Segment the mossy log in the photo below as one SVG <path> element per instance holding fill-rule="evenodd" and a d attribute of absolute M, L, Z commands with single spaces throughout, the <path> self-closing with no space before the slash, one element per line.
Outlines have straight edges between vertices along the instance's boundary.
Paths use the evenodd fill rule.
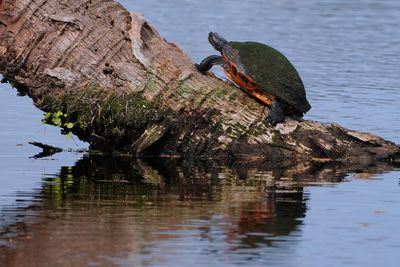
<path fill-rule="evenodd" d="M 92 148 L 107 151 L 115 151 L 138 155 L 192 156 L 208 158 L 242 158 L 280 163 L 316 160 L 325 161 L 335 160 L 343 162 L 389 160 L 400 153 L 399 146 L 374 135 L 348 130 L 336 124 L 325 124 L 313 121 L 298 121 L 290 119 L 274 128 L 263 121 L 263 106 L 228 82 L 220 80 L 212 74 L 204 75 L 197 71 L 191 59 L 176 45 L 163 39 L 155 29 L 138 14 L 129 12 L 117 2 L 110 0 L 0 0 L 0 73 L 21 92 L 30 96 L 37 107 L 46 112 L 62 112 L 61 126 L 67 128 L 83 140 L 89 142 Z"/>

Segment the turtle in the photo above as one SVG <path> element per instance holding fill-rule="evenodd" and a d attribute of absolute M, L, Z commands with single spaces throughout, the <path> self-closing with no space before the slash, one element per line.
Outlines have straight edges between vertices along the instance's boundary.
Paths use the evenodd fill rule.
<path fill-rule="evenodd" d="M 279 51 L 265 44 L 250 41 L 244 42 L 240 42 L 228 41 L 213 31 L 208 34 L 208 40 L 215 49 L 221 53 L 221 55 L 212 55 L 207 57 L 199 64 L 195 64 L 198 70 L 204 74 L 215 65 L 220 65 L 228 77 L 243 90 L 267 106 L 265 110 L 266 115 L 265 120 L 269 123 L 274 126 L 285 121 L 286 115 L 299 119 L 311 108 L 306 96 L 304 85 L 297 71 L 287 58 Z"/>

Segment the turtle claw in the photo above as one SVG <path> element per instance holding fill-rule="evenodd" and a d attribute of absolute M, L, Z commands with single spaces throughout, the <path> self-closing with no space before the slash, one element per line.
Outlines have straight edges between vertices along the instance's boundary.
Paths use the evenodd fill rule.
<path fill-rule="evenodd" d="M 198 71 L 202 73 L 203 74 L 204 74 L 207 72 L 205 71 L 204 70 L 200 64 L 196 63 L 194 65 Z"/>
<path fill-rule="evenodd" d="M 283 123 L 285 121 L 284 117 L 283 119 L 271 117 L 272 116 L 269 116 L 265 118 L 266 122 L 273 126 L 275 126 L 279 123 Z"/>
<path fill-rule="evenodd" d="M 279 123 L 283 123 L 285 120 L 285 114 L 284 110 L 282 106 L 279 102 L 275 101 L 273 101 L 271 107 L 266 107 L 265 112 L 265 121 L 273 126 L 275 126 Z"/>
<path fill-rule="evenodd" d="M 303 116 L 296 116 L 296 115 L 292 117 L 295 121 L 299 122 L 303 122 L 305 120 L 301 117 Z"/>
<path fill-rule="evenodd" d="M 269 117 L 266 118 L 267 123 L 273 126 L 275 126 L 279 123 L 281 123 L 273 118 Z"/>

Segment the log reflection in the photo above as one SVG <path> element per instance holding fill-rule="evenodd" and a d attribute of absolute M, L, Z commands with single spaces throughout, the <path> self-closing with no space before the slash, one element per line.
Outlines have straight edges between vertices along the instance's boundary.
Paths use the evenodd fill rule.
<path fill-rule="evenodd" d="M 0 233 L 0 266 L 41 266 L 45 263 L 60 266 L 82 266 L 92 263 L 111 266 L 116 259 L 129 259 L 128 263 L 134 266 L 141 257 L 148 254 L 161 261 L 164 254 L 180 253 L 182 243 L 189 245 L 183 249 L 197 248 L 201 245 L 217 242 L 220 252 L 229 254 L 242 249 L 259 249 L 263 247 L 293 246 L 293 241 L 281 243 L 287 236 L 300 234 L 299 227 L 306 215 L 308 195 L 303 186 L 343 181 L 349 171 L 368 170 L 365 166 L 345 170 L 337 168 L 334 164 L 324 164 L 275 169 L 241 162 L 223 166 L 215 162 L 191 162 L 177 159 L 151 160 L 118 157 L 114 158 L 92 155 L 79 160 L 73 167 L 62 167 L 58 175 L 44 179 L 41 191 L 31 194 L 35 200 L 30 207 L 17 210 L 20 220 Z M 359 176 L 364 179 L 391 167 L 383 164 L 364 172 Z M 210 247 L 205 245 L 204 249 L 206 253 Z M 140 255 L 133 259 L 128 255 Z"/>

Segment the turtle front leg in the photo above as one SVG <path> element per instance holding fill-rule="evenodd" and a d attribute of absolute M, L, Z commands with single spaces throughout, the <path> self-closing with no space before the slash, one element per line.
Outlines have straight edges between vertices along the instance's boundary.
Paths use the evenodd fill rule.
<path fill-rule="evenodd" d="M 282 105 L 279 101 L 273 99 L 271 107 L 266 107 L 265 111 L 266 115 L 265 120 L 269 123 L 274 126 L 278 123 L 281 123 L 285 121 L 285 113 L 284 109 Z"/>
<path fill-rule="evenodd" d="M 222 56 L 216 55 L 211 55 L 202 60 L 203 61 L 199 64 L 196 63 L 195 65 L 198 70 L 204 74 L 205 73 L 213 67 L 211 66 L 218 65 L 223 65 L 225 62 Z"/>

